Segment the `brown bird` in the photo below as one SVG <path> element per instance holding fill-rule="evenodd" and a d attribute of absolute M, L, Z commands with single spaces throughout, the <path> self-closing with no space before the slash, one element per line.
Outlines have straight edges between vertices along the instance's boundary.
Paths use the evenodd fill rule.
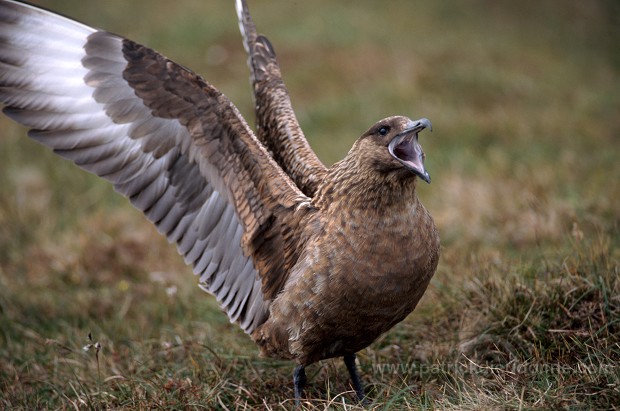
<path fill-rule="evenodd" d="M 200 280 L 201 287 L 215 296 L 228 317 L 250 335 L 265 356 L 293 360 L 297 364 L 294 374 L 295 397 L 298 402 L 306 380 L 304 367 L 322 359 L 343 356 L 359 400 L 365 396 L 355 365 L 355 354 L 408 315 L 415 308 L 436 269 L 439 257 L 439 237 L 431 216 L 416 197 L 417 179 L 430 182 L 418 136 L 431 122 L 398 116 L 382 119 L 360 136 L 344 159 L 326 169 L 309 146 L 294 115 L 271 43 L 257 33 L 244 0 L 236 0 L 240 26 L 248 56 L 256 108 L 256 136 L 231 102 L 203 78 L 154 51 L 132 41 L 18 1 L 0 0 L 0 101 L 7 116 L 31 129 L 28 135 L 84 169 L 111 181 L 116 190 L 128 198 L 178 249 Z"/>

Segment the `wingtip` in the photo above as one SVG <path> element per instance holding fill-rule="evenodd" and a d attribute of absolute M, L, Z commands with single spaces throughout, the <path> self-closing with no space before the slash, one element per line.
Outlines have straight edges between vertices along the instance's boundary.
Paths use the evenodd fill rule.
<path fill-rule="evenodd" d="M 254 26 L 245 0 L 235 0 L 235 6 L 238 18 L 239 29 L 243 39 L 243 45 L 246 51 L 250 54 L 251 44 L 256 36 L 256 30 Z"/>
<path fill-rule="evenodd" d="M 243 15 L 245 8 L 245 2 L 242 0 L 236 0 L 235 2 L 235 6 L 238 18 L 240 22 L 243 20 Z"/>

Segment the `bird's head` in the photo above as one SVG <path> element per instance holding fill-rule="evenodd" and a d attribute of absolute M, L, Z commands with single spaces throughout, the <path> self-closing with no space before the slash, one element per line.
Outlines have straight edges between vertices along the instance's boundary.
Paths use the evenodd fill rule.
<path fill-rule="evenodd" d="M 394 116 L 378 121 L 356 141 L 357 150 L 361 150 L 363 157 L 370 161 L 370 165 L 379 172 L 387 173 L 407 171 L 406 175 L 412 173 L 430 184 L 430 177 L 424 166 L 425 155 L 418 141 L 418 133 L 427 128 L 432 129 L 430 121 L 425 118 L 414 120 L 401 116 Z"/>

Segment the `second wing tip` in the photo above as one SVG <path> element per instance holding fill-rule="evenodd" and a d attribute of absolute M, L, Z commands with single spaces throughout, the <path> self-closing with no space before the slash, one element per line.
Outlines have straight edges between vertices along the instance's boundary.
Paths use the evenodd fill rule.
<path fill-rule="evenodd" d="M 242 0 L 235 0 L 235 6 L 239 20 L 241 21 L 243 20 L 243 16 L 245 9 L 245 2 Z"/>

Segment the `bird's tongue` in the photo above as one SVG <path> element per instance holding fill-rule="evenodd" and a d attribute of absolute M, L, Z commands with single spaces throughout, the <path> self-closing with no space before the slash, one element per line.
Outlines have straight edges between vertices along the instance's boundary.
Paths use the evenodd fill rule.
<path fill-rule="evenodd" d="M 402 139 L 395 146 L 393 150 L 393 154 L 399 159 L 403 162 L 410 163 L 414 163 L 420 158 L 416 150 L 417 146 L 418 146 L 417 139 L 418 138 L 417 133 L 411 133 L 402 137 Z"/>
<path fill-rule="evenodd" d="M 406 134 L 401 137 L 397 137 L 390 145 L 390 149 L 393 156 L 426 182 L 430 184 L 430 177 L 426 171 L 424 165 L 424 157 L 423 152 L 418 142 L 418 132 L 412 132 Z"/>
<path fill-rule="evenodd" d="M 418 133 L 409 133 L 402 137 L 400 141 L 394 146 L 393 151 L 394 156 L 407 166 L 416 171 L 423 171 L 424 169 L 422 150 L 418 142 Z"/>

